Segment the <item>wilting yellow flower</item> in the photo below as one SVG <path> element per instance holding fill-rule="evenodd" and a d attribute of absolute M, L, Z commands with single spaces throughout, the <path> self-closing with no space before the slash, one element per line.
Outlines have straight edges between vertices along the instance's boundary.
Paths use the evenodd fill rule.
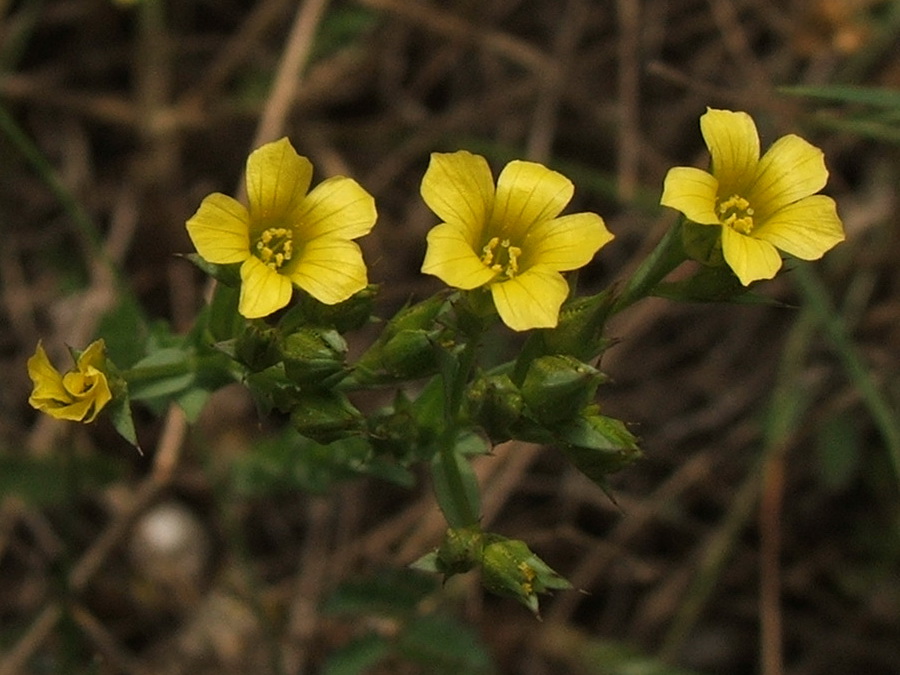
<path fill-rule="evenodd" d="M 41 343 L 38 344 L 35 354 L 27 362 L 28 374 L 35 386 L 29 400 L 29 405 L 55 418 L 59 419 L 91 423 L 112 397 L 106 374 L 105 342 L 101 339 L 94 342 L 77 359 L 76 367 L 63 375 L 52 366 Z"/>
<path fill-rule="evenodd" d="M 666 176 L 661 204 L 680 210 L 690 220 L 700 224 L 720 226 L 723 257 L 742 283 L 747 285 L 756 280 L 773 278 L 783 264 L 777 249 L 804 260 L 815 260 L 844 239 L 843 227 L 832 198 L 815 194 L 825 186 L 828 175 L 822 151 L 796 135 L 788 135 L 777 140 L 761 158 L 759 137 L 753 119 L 747 113 L 709 109 L 700 119 L 702 133 L 711 156 L 711 173 L 696 168 L 678 167 L 671 169 Z"/>
<path fill-rule="evenodd" d="M 569 291 L 567 283 L 560 272 L 577 269 L 587 264 L 598 250 L 613 238 L 600 216 L 592 213 L 580 213 L 557 217 L 573 196 L 574 187 L 567 178 L 535 162 L 511 161 L 501 172 L 495 189 L 490 168 L 483 157 L 463 151 L 452 153 L 434 153 L 421 185 L 421 193 L 426 203 L 444 222 L 434 227 L 427 236 L 427 249 L 422 271 L 436 276 L 450 286 L 464 290 L 488 288 L 500 317 L 506 325 L 517 331 L 556 326 L 559 310 Z"/>
<path fill-rule="evenodd" d="M 217 264 L 240 263 L 241 289 L 238 311 L 247 318 L 264 317 L 284 307 L 290 300 L 294 284 L 324 304 L 337 304 L 367 286 L 367 273 L 360 248 L 353 240 L 370 232 L 376 220 L 375 200 L 354 180 L 344 177 L 329 178 L 308 193 L 313 169 L 308 159 L 297 154 L 286 137 L 253 151 L 247 160 L 246 179 L 249 208 L 221 192 L 207 196 L 196 213 L 186 222 L 187 230 L 200 256 L 209 262 Z"/>

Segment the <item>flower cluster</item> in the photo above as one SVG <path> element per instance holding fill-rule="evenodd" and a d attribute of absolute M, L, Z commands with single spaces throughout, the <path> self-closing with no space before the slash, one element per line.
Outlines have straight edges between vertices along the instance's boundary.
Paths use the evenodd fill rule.
<path fill-rule="evenodd" d="M 246 386 L 261 412 L 277 412 L 290 433 L 268 460 L 263 456 L 255 474 L 322 491 L 332 480 L 364 473 L 407 485 L 416 479 L 411 466 L 419 462 L 430 469 L 435 496 L 450 528 L 440 549 L 422 558 L 416 566 L 449 576 L 479 567 L 486 589 L 518 600 L 537 614 L 539 594 L 570 585 L 522 542 L 483 531 L 479 487 L 468 460 L 510 439 L 557 447 L 579 471 L 603 488 L 608 475 L 634 462 L 642 453 L 627 423 L 607 415 L 596 400 L 606 378 L 599 368 L 600 355 L 612 344 L 603 334 L 608 318 L 650 294 L 684 300 L 728 300 L 744 295 L 750 282 L 773 277 L 782 266 L 781 253 L 816 260 L 845 237 L 833 199 L 819 194 L 828 177 L 821 151 L 795 135 L 782 137 L 762 157 L 756 126 L 746 113 L 710 109 L 699 122 L 713 162 L 709 171 L 677 166 L 666 175 L 661 203 L 685 215 L 628 279 L 594 295 L 573 297 L 565 274 L 586 266 L 613 237 L 601 216 L 589 211 L 562 215 L 575 193 L 570 179 L 536 162 L 512 161 L 494 178 L 486 158 L 464 151 L 432 154 L 419 191 L 439 222 L 429 232 L 421 270 L 450 287 L 404 307 L 380 325 L 381 333 L 355 359 L 343 334 L 373 324 L 374 291 L 358 240 L 372 231 L 378 217 L 373 197 L 351 177 L 331 177 L 311 188 L 313 165 L 284 138 L 252 151 L 246 163 L 246 204 L 220 192 L 207 196 L 185 225 L 198 254 L 189 258 L 220 282 L 193 329 L 182 336 L 148 329 L 145 345 L 121 357 L 110 339 L 112 356 L 127 370 L 117 370 L 100 339 L 75 356 L 75 367 L 63 375 L 51 365 L 41 343 L 27 365 L 34 387 L 29 404 L 56 418 L 91 423 L 104 410 L 120 435 L 138 445 L 129 403 L 142 400 L 153 410 L 175 402 L 194 419 L 213 390 L 235 380 Z M 502 364 L 482 349 L 497 317 L 512 331 L 530 331 L 517 355 Z M 354 391 L 397 386 L 392 402 L 368 413 L 356 408 Z M 667 275 L 691 256 L 701 262 L 684 281 L 666 282 Z M 271 478 L 273 466 L 285 469 Z"/>

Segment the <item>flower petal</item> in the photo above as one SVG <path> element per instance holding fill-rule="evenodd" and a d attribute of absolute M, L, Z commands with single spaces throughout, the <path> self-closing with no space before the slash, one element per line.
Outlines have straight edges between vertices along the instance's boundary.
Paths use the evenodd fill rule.
<path fill-rule="evenodd" d="M 246 182 L 251 222 L 262 225 L 260 229 L 271 226 L 273 220 L 277 220 L 289 215 L 305 196 L 310 184 L 313 170 L 312 165 L 307 158 L 299 156 L 287 138 L 283 138 L 277 141 L 266 144 L 252 152 L 248 159 L 246 169 Z"/>
<path fill-rule="evenodd" d="M 290 279 L 267 266 L 255 256 L 249 256 L 242 265 L 240 271 L 242 281 L 239 302 L 239 313 L 247 318 L 258 318 L 267 316 L 287 305 L 292 295 L 292 288 Z"/>
<path fill-rule="evenodd" d="M 743 285 L 747 285 L 756 280 L 773 278 L 781 267 L 783 261 L 775 248 L 771 243 L 741 234 L 729 227 L 722 227 L 722 250 L 725 261 L 734 272 Z"/>
<path fill-rule="evenodd" d="M 90 344 L 82 353 L 77 361 L 77 367 L 79 371 L 85 372 L 90 368 L 94 368 L 101 372 L 105 372 L 106 360 L 106 348 L 104 339 L 98 339 Z"/>
<path fill-rule="evenodd" d="M 504 323 L 513 330 L 520 331 L 536 328 L 548 328 L 557 326 L 560 307 L 568 295 L 569 289 L 565 279 L 557 272 L 542 266 L 532 268 L 508 281 L 492 284 L 490 288 L 497 311 Z"/>
<path fill-rule="evenodd" d="M 718 181 L 721 191 L 719 196 L 726 199 L 734 194 L 740 194 L 741 188 L 752 177 L 760 156 L 760 141 L 754 121 L 747 113 L 713 109 L 709 109 L 700 119 L 701 131 L 711 156 L 711 171 Z"/>
<path fill-rule="evenodd" d="M 241 262 L 249 256 L 249 214 L 244 206 L 232 198 L 220 193 L 213 193 L 206 197 L 195 214 L 187 221 L 186 225 L 190 238 L 201 257 L 209 262 L 217 264 L 225 264 Z"/>
<path fill-rule="evenodd" d="M 41 343 L 39 341 L 34 355 L 27 360 L 27 368 L 28 374 L 34 385 L 34 389 L 29 399 L 29 404 L 39 409 L 48 402 L 66 402 L 70 400 L 70 396 L 63 386 L 62 376 L 52 365 Z"/>
<path fill-rule="evenodd" d="M 770 215 L 793 202 L 816 193 L 825 186 L 828 176 L 822 151 L 798 136 L 790 135 L 781 138 L 773 144 L 761 159 L 754 179 L 744 197 L 749 200 L 756 212 L 755 217 L 764 222 Z"/>
<path fill-rule="evenodd" d="M 842 222 L 838 216 L 834 200 L 824 195 L 813 195 L 782 208 L 771 216 L 766 222 L 753 232 L 753 235 L 798 258 L 809 260 L 818 259 L 845 238 Z"/>
<path fill-rule="evenodd" d="M 477 288 L 491 281 L 497 274 L 486 266 L 474 251 L 464 232 L 449 223 L 443 223 L 431 229 L 427 236 L 427 248 L 425 258 L 421 268 L 421 272 L 436 276 L 449 286 L 466 290 Z"/>
<path fill-rule="evenodd" d="M 367 284 L 367 271 L 359 246 L 352 241 L 331 237 L 321 237 L 306 244 L 298 264 L 291 270 L 290 277 L 292 282 L 321 302 L 329 305 L 344 301 L 354 294 L 365 288 Z"/>
<path fill-rule="evenodd" d="M 324 236 L 348 239 L 353 239 L 368 234 L 374 225 L 377 217 L 374 198 L 354 180 L 344 177 L 334 177 L 324 181 L 312 190 L 300 204 L 291 218 L 296 224 L 297 233 L 303 240 L 307 241 Z"/>
<path fill-rule="evenodd" d="M 664 189 L 660 204 L 680 211 L 691 221 L 702 224 L 719 224 L 719 219 L 715 210 L 717 193 L 719 185 L 717 179 L 710 174 L 697 168 L 685 167 L 674 167 L 668 171 L 664 181 Z"/>
<path fill-rule="evenodd" d="M 600 248 L 613 239 L 613 235 L 609 232 L 600 216 L 593 213 L 577 213 L 538 223 L 529 233 L 524 245 L 525 255 L 524 264 L 537 264 L 559 271 L 575 270 L 586 265 Z"/>
<path fill-rule="evenodd" d="M 531 226 L 541 221 L 556 218 L 570 201 L 574 193 L 574 187 L 571 181 L 560 173 L 553 171 L 538 163 L 516 160 L 506 165 L 498 179 L 496 196 L 491 221 L 492 233 L 501 237 L 506 236 L 515 241 L 523 239 Z"/>
<path fill-rule="evenodd" d="M 494 198 L 494 188 L 492 174 L 485 158 L 465 151 L 459 151 L 454 153 L 432 153 L 430 163 L 421 183 L 421 194 L 428 207 L 443 221 L 466 232 L 468 239 L 473 245 L 478 241 L 490 215 Z"/>

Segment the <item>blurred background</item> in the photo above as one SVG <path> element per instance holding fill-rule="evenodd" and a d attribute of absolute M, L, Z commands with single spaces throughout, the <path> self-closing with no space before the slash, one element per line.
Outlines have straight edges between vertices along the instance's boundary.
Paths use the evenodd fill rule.
<path fill-rule="evenodd" d="M 0 0 L 0 356 L 5 382 L 0 391 L 0 674 L 25 673 L 755 673 L 804 675 L 900 672 L 900 278 L 897 197 L 900 126 L 900 2 L 877 0 L 204 0 Z M 178 255 L 193 251 L 183 225 L 210 191 L 239 195 L 246 156 L 259 143 L 286 135 L 316 166 L 315 181 L 337 174 L 355 177 L 378 200 L 379 224 L 362 242 L 382 316 L 441 287 L 419 273 L 426 231 L 437 222 L 417 193 L 430 152 L 464 148 L 486 155 L 496 172 L 513 157 L 543 162 L 573 179 L 577 192 L 569 211 L 596 210 L 617 237 L 578 278 L 583 293 L 625 279 L 677 217 L 657 205 L 667 168 L 708 163 L 697 121 L 707 106 L 748 111 L 757 120 L 764 148 L 785 133 L 797 133 L 823 149 L 848 239 L 822 261 L 786 272 L 758 290 L 778 303 L 729 305 L 644 301 L 615 318 L 601 367 L 613 380 L 599 394 L 604 413 L 624 419 L 640 438 L 645 458 L 611 478 L 607 495 L 550 449 L 510 442 L 474 463 L 484 490 L 485 528 L 526 542 L 578 589 L 543 598 L 541 622 L 513 601 L 486 596 L 472 575 L 440 583 L 406 567 L 437 544 L 445 526 L 424 476 L 412 485 L 346 474 L 323 458 L 291 455 L 239 386 L 213 394 L 195 425 L 176 409 L 135 408 L 141 456 L 103 420 L 89 427 L 56 422 L 31 410 L 25 362 L 41 338 L 55 364 L 102 333 L 119 360 L 165 323 L 176 333 L 188 332 L 205 295 L 206 278 Z"/>

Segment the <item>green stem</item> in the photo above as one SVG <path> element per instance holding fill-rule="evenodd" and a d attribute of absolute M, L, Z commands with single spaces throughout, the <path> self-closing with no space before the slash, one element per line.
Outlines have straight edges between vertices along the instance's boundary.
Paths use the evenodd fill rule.
<path fill-rule="evenodd" d="M 483 328 L 478 321 L 478 326 L 469 326 L 467 339 L 462 351 L 455 360 L 451 356 L 441 373 L 445 379 L 444 396 L 444 426 L 440 441 L 437 471 L 440 471 L 448 493 L 450 511 L 438 500 L 440 506 L 450 524 L 456 527 L 477 525 L 480 516 L 477 498 L 472 499 L 459 463 L 467 461 L 459 457 L 456 449 L 462 425 L 461 410 L 466 387 L 476 362 L 477 346 Z"/>
<path fill-rule="evenodd" d="M 648 296 L 654 287 L 658 284 L 672 271 L 688 258 L 683 249 L 681 236 L 682 230 L 682 224 L 680 220 L 676 225 L 670 228 L 653 250 L 635 271 L 629 279 L 613 305 L 610 315 L 617 313 L 638 301 Z"/>

